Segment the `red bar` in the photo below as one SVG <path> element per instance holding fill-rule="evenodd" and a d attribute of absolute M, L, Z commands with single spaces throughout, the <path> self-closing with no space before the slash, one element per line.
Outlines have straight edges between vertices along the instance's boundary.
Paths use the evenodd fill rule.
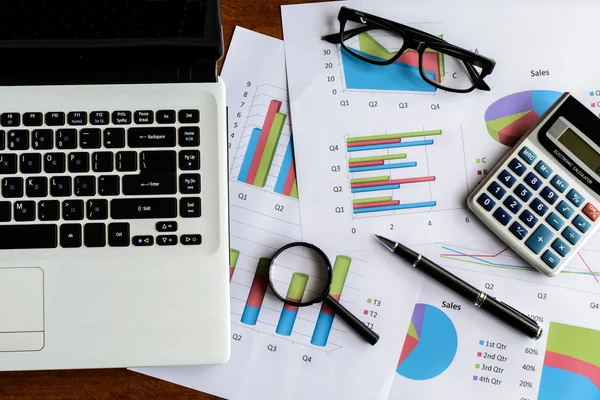
<path fill-rule="evenodd" d="M 544 361 L 544 365 L 568 371 L 585 377 L 592 381 L 596 386 L 600 388 L 600 368 L 594 364 L 565 355 L 559 353 L 555 353 L 550 351 L 546 351 Z"/>
<path fill-rule="evenodd" d="M 232 279 L 232 278 L 234 271 L 235 267 L 231 266 L 230 265 L 229 270 L 230 282 Z"/>
<path fill-rule="evenodd" d="M 380 161 L 376 161 L 360 162 L 350 163 L 349 166 L 350 168 L 357 167 L 368 166 L 379 165 L 383 165 L 384 163 L 384 161 L 382 160 Z"/>
<path fill-rule="evenodd" d="M 347 143 L 347 147 L 353 147 L 362 146 L 373 145 L 384 144 L 397 143 L 401 142 L 401 138 L 396 138 L 392 139 L 386 139 L 374 140 L 357 142 L 353 142 Z"/>
<path fill-rule="evenodd" d="M 268 277 L 257 274 L 255 274 L 248 297 L 247 301 L 247 305 L 254 307 L 261 308 L 262 304 L 267 288 L 268 284 Z"/>
<path fill-rule="evenodd" d="M 248 175 L 245 182 L 249 184 L 254 184 L 259 167 L 269 135 L 271 130 L 275 115 L 279 112 L 282 104 L 282 102 L 277 100 L 271 100 L 267 112 L 262 128 L 261 134 L 249 169 Z"/>
<path fill-rule="evenodd" d="M 330 315 L 334 315 L 336 313 L 325 303 L 323 303 L 320 312 L 322 313 Z M 341 295 L 335 295 L 331 294 L 330 296 L 339 302 Z"/>
<path fill-rule="evenodd" d="M 400 179 L 384 181 L 372 182 L 359 183 L 351 184 L 351 188 L 378 186 L 398 184 L 418 183 L 423 182 L 435 181 L 436 177 L 434 176 L 424 176 L 426 177 L 408 178 Z"/>
<path fill-rule="evenodd" d="M 293 159 L 292 160 L 292 161 L 288 171 L 288 174 L 285 181 L 282 195 L 290 196 L 293 188 L 294 183 L 296 180 L 295 167 L 295 163 Z"/>
<path fill-rule="evenodd" d="M 392 200 L 394 201 L 377 202 L 369 203 L 357 204 L 353 205 L 353 208 L 356 209 L 373 207 L 384 206 L 399 205 L 401 201 L 397 200 Z"/>
<path fill-rule="evenodd" d="M 283 308 L 287 310 L 298 312 L 299 308 L 298 306 L 293 306 L 286 303 L 285 302 Z M 303 300 L 301 299 L 295 299 L 288 296 L 286 296 L 286 300 L 294 302 L 299 303 Z"/>

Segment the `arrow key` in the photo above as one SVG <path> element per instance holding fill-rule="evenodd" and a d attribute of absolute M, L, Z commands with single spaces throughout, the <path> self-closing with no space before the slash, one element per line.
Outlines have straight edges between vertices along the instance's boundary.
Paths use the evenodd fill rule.
<path fill-rule="evenodd" d="M 202 236 L 198 234 L 188 234 L 186 235 L 181 235 L 181 239 L 180 240 L 182 245 L 200 245 L 202 242 Z"/>
<path fill-rule="evenodd" d="M 160 246 L 172 246 L 177 244 L 178 243 L 178 239 L 176 235 L 162 235 L 157 237 L 157 244 Z"/>
<path fill-rule="evenodd" d="M 154 243 L 154 237 L 150 235 L 142 235 L 140 236 L 134 236 L 132 240 L 133 245 L 136 246 L 152 246 Z"/>
<path fill-rule="evenodd" d="M 178 223 L 174 221 L 160 221 L 156 223 L 156 230 L 159 232 L 173 232 L 177 231 L 178 227 Z"/>

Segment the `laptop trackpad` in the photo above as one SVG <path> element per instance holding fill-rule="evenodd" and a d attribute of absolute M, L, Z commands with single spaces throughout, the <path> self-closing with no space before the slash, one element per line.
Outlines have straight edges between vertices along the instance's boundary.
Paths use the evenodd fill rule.
<path fill-rule="evenodd" d="M 34 351 L 41 350 L 44 346 L 44 292 L 43 287 L 44 276 L 41 268 L 0 268 L 0 352 L 27 351 Z"/>

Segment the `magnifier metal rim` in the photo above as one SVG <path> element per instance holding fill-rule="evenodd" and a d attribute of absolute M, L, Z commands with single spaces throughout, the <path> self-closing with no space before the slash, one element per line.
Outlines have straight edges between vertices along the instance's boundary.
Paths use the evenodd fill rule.
<path fill-rule="evenodd" d="M 303 242 L 294 242 L 286 245 L 279 249 L 273 256 L 269 265 L 269 285 L 274 295 L 285 303 L 292 306 L 301 307 L 309 306 L 324 301 L 329 293 L 332 280 L 332 265 L 326 254 L 319 248 L 311 243 Z M 324 288 L 324 290 L 316 299 L 306 302 L 297 302 L 289 300 L 281 296 L 273 286 L 271 272 L 277 258 L 285 251 L 293 247 L 306 247 L 312 249 L 320 255 L 325 263 L 327 270 L 327 283 Z"/>

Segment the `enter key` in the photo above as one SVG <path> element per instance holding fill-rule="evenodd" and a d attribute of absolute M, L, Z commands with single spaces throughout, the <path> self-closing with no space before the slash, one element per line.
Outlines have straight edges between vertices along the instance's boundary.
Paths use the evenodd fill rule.
<path fill-rule="evenodd" d="M 177 190 L 176 155 L 176 151 L 145 151 L 140 153 L 140 174 L 123 176 L 123 194 L 128 195 L 146 195 L 169 194 L 175 194 Z"/>

